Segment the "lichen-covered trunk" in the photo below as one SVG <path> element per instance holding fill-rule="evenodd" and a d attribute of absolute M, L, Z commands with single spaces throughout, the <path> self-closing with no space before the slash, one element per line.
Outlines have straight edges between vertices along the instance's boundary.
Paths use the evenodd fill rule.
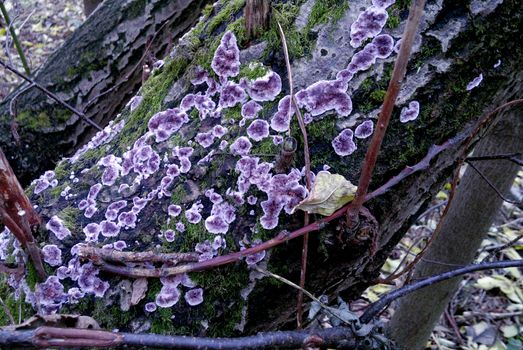
<path fill-rule="evenodd" d="M 63 45 L 47 61 L 36 73 L 36 81 L 103 127 L 114 118 L 140 86 L 142 79 L 142 65 L 147 64 L 152 67 L 152 58 L 163 58 L 176 40 L 196 22 L 206 1 L 200 0 L 156 1 L 130 0 L 107 0 L 102 4 L 95 15 L 88 18 Z M 22 182 L 26 184 L 33 178 L 44 171 L 54 168 L 58 160 L 76 149 L 88 140 L 96 131 L 63 106 L 52 100 L 39 90 L 24 83 L 0 104 L 0 147 L 9 155 L 12 166 Z M 11 74 L 5 70 L 2 74 Z"/>
<path fill-rule="evenodd" d="M 62 284 L 66 291 L 86 293 L 77 303 L 44 298 L 41 286 L 36 288 L 36 305 L 45 313 L 57 308 L 92 315 L 106 328 L 183 334 L 230 335 L 294 326 L 296 290 L 262 277 L 245 264 L 254 263 L 294 281 L 299 280 L 301 241 L 295 240 L 248 259 L 207 271 L 190 273 L 191 282 L 184 278 L 149 279 L 143 298 L 133 297 L 133 282 L 143 286 L 143 281 L 102 271 L 109 264 L 117 270 L 122 264 L 94 259 L 94 264 L 76 259 L 74 245 L 80 242 L 132 251 L 197 252 L 201 260 L 223 255 L 274 237 L 284 230 L 292 231 L 303 226 L 303 212 L 291 209 L 305 195 L 302 171 L 304 159 L 301 131 L 285 97 L 290 91 L 276 23 L 281 23 L 287 36 L 294 78 L 294 88 L 306 121 L 312 170 L 315 175 L 324 169 L 343 176 L 356 184 L 368 142 L 369 124 L 356 130 L 365 121 L 374 122 L 387 86 L 395 56 L 388 45 L 399 40 L 408 10 L 403 0 L 385 9 L 370 9 L 389 19 L 379 39 L 372 39 L 377 33 L 351 34 L 351 26 L 372 1 L 272 1 L 271 26 L 258 38 L 246 39 L 243 14 L 244 0 L 219 1 L 186 37 L 178 43 L 163 67 L 141 88 L 138 107 L 125 108 L 107 133 L 98 135 L 71 159 L 66 159 L 29 189 L 45 222 L 51 222 L 38 239 L 44 244 L 55 244 L 62 250 L 61 265 L 68 265 L 43 286 Z M 522 83 L 520 33 L 521 14 L 517 0 L 483 2 L 474 0 L 454 2 L 428 1 L 419 37 L 371 185 L 374 189 L 406 167 L 420 161 L 430 148 L 468 130 L 483 112 L 521 94 Z M 377 231 L 370 215 L 354 233 L 348 230 L 340 219 L 311 234 L 306 289 L 317 295 L 342 296 L 346 301 L 356 297 L 373 281 L 391 250 L 451 173 L 462 145 L 459 141 L 432 160 L 429 169 L 411 175 L 391 191 L 369 202 L 367 207 L 379 224 Z M 297 151 L 289 157 L 282 157 L 280 140 L 289 134 L 297 140 Z M 125 269 L 146 271 L 161 264 L 126 264 Z M 400 109 L 417 100 L 421 109 L 415 121 L 415 106 L 400 118 Z M 482 74 L 483 80 L 472 90 L 467 84 Z M 35 282 L 28 276 L 25 291 L 30 294 Z M 311 220 L 321 219 L 321 215 L 312 215 Z"/>

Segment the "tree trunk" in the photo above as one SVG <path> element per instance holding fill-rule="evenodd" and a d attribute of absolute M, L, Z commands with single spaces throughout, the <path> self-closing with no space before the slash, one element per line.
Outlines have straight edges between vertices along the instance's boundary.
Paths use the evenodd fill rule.
<path fill-rule="evenodd" d="M 443 219 L 440 233 L 430 246 L 424 258 L 416 266 L 413 276 L 414 280 L 442 273 L 452 269 L 456 266 L 471 264 L 503 201 L 485 181 L 477 171 L 468 166 L 458 188 L 450 210 Z M 430 288 L 420 290 L 401 299 L 391 321 L 388 325 L 388 330 L 391 336 L 398 344 L 406 349 L 424 349 L 431 332 L 461 282 L 460 277 L 437 284 Z M 521 152 L 523 148 L 523 120 L 521 110 L 506 112 L 474 150 L 473 156 L 488 156 Z M 520 166 L 506 160 L 494 160 L 483 162 L 474 162 L 474 166 L 505 196 L 510 192 L 510 188 Z"/>
<path fill-rule="evenodd" d="M 57 95 L 64 101 L 84 112 L 86 116 L 103 127 L 113 119 L 139 87 L 142 81 L 142 55 L 147 55 L 144 63 L 150 63 L 150 58 L 161 58 L 165 56 L 175 40 L 196 22 L 206 1 L 202 0 L 154 1 L 132 0 L 107 0 L 99 7 L 97 16 L 89 17 L 37 72 L 35 80 Z M 39 90 L 33 87 L 29 89 L 27 84 L 23 84 L 0 104 L 0 147 L 9 155 L 12 166 L 23 184 L 27 184 L 34 177 L 46 170 L 52 169 L 60 158 L 71 153 L 88 140 L 96 131 L 61 105 L 50 99 Z M 15 115 L 10 114 L 11 108 L 15 108 Z"/>
<path fill-rule="evenodd" d="M 296 92 L 320 80 L 332 79 L 347 66 L 356 50 L 349 45 L 349 29 L 363 8 L 370 6 L 371 1 L 339 1 L 273 2 L 271 26 L 258 40 L 245 41 L 243 1 L 218 1 L 192 31 L 180 41 L 160 72 L 149 79 L 141 89 L 142 103 L 132 111 L 126 107 L 115 121 L 124 128 L 96 148 L 84 150 L 71 159 L 63 160 L 55 170 L 59 185 L 32 196 L 45 222 L 56 214 L 73 233 L 61 241 L 45 229 L 38 239 L 62 247 L 62 261 L 69 261 L 71 247 L 85 239 L 82 230 L 90 223 L 100 223 L 109 204 L 122 198 L 130 202 L 133 197 L 145 197 L 154 191 L 165 175 L 164 167 L 140 181 L 133 175 L 122 176 L 112 185 L 103 185 L 87 218 L 78 206 L 106 170 L 98 161 L 111 153 L 119 158 L 132 147 L 142 147 L 134 142 L 148 131 L 148 121 L 158 112 L 177 107 L 187 93 L 206 92 L 192 83 L 199 66 L 212 73 L 211 61 L 225 31 L 232 30 L 238 39 L 241 64 L 240 75 L 231 79 L 238 82 L 240 77 L 251 79 L 263 76 L 269 68 L 283 77 L 283 91 L 275 101 L 264 103 L 258 117 L 270 121 L 277 108 L 277 103 L 289 90 L 285 65 L 276 22 L 283 25 L 290 51 Z M 371 187 L 376 188 L 408 165 L 413 165 L 423 158 L 431 146 L 468 133 L 481 114 L 521 94 L 521 42 L 513 40 L 520 35 L 519 1 L 513 0 L 484 9 L 476 2 L 469 8 L 468 2 L 429 2 L 421 26 L 422 40 L 413 56 L 378 163 Z M 103 298 L 84 297 L 79 304 L 66 305 L 61 310 L 93 315 L 105 328 L 136 331 L 223 336 L 294 326 L 296 291 L 249 270 L 244 261 L 189 275 L 204 291 L 204 302 L 192 308 L 182 299 L 171 308 L 160 308 L 152 314 L 144 314 L 145 303 L 154 301 L 161 287 L 159 280 L 150 279 L 147 295 L 138 305 L 129 307 L 127 295 L 132 279 L 101 271 L 99 277 L 111 285 Z M 457 154 L 463 151 L 463 138 L 455 138 L 456 142 L 432 160 L 429 169 L 413 174 L 390 191 L 368 203 L 368 208 L 379 224 L 377 230 L 370 216 L 356 232 L 346 230 L 341 219 L 311 234 L 306 289 L 317 295 L 341 296 L 347 300 L 355 299 L 376 278 L 383 263 L 418 214 L 422 212 L 454 168 Z M 191 171 L 175 178 L 167 194 L 149 202 L 141 211 L 135 228 L 121 231 L 117 238 L 100 238 L 99 246 L 124 239 L 130 251 L 194 252 L 196 245 L 217 236 L 207 231 L 204 222 L 210 215 L 212 204 L 204 193 L 211 187 L 233 206 L 233 200 L 226 194 L 228 187 L 237 190 L 238 174 L 235 169 L 239 157 L 228 149 L 220 150 L 218 140 L 205 149 L 194 140 L 196 134 L 209 131 L 220 119 L 209 117 L 201 120 L 194 109 L 186 124 L 166 142 L 149 141 L 162 161 L 171 162 L 173 146 L 193 146 Z M 313 118 L 307 128 L 313 173 L 318 173 L 328 164 L 332 173 L 341 174 L 356 184 L 369 139 L 356 139 L 357 150 L 349 156 L 337 156 L 331 143 L 343 128 L 358 126 L 362 121 L 375 118 L 389 79 L 395 55 L 376 63 L 371 69 L 359 73 L 348 83 L 354 111 L 347 117 L 337 116 L 333 110 Z M 257 204 L 235 205 L 236 220 L 230 224 L 226 235 L 227 247 L 218 251 L 220 255 L 240 250 L 240 243 L 271 239 L 284 229 L 291 231 L 302 226 L 304 217 L 299 211 L 292 215 L 282 214 L 275 230 L 263 229 L 260 219 L 263 214 L 260 203 L 268 199 L 264 193 L 252 188 L 245 196 L 258 196 Z M 294 240 L 270 250 L 260 265 L 295 282 L 299 280 L 301 243 Z M 245 127 L 240 126 L 240 106 L 222 109 L 222 124 L 229 129 L 224 139 L 231 144 L 240 136 L 246 136 Z M 270 137 L 253 144 L 249 154 L 260 157 L 260 162 L 275 162 L 280 149 Z M 391 22 L 383 31 L 399 39 L 408 9 L 399 3 L 389 9 Z M 169 217 L 167 211 L 170 204 L 181 205 L 186 212 L 200 199 L 203 206 L 199 224 L 190 224 L 183 212 L 179 218 Z M 420 102 L 421 110 L 418 120 L 405 124 L 399 122 L 400 109 L 414 99 Z M 302 139 L 297 122 L 291 122 L 291 135 L 297 139 L 298 147 L 289 166 L 301 169 L 304 163 Z M 160 232 L 175 228 L 178 219 L 186 225 L 185 233 L 178 231 L 173 242 L 167 242 Z M 481 73 L 485 78 L 478 88 L 468 91 L 465 85 Z M 212 150 L 217 152 L 210 162 L 197 163 Z M 69 196 L 61 197 L 60 192 L 70 186 Z M 65 279 L 66 289 L 77 284 Z M 493 69 L 499 57 L 503 62 Z M 272 130 L 271 135 L 286 136 Z M 322 219 L 313 215 L 311 221 Z"/>

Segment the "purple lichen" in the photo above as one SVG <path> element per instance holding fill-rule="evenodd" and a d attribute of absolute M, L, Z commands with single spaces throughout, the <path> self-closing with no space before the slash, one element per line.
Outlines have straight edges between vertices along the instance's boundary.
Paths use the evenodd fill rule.
<path fill-rule="evenodd" d="M 242 105 L 241 114 L 243 118 L 248 119 L 252 119 L 256 117 L 259 112 L 263 109 L 263 107 L 255 101 L 252 100 Z"/>
<path fill-rule="evenodd" d="M 247 133 L 250 138 L 255 141 L 260 141 L 265 138 L 269 136 L 269 124 L 267 121 L 260 119 L 255 119 L 250 125 L 247 129 Z"/>
<path fill-rule="evenodd" d="M 418 116 L 420 111 L 420 105 L 418 101 L 411 101 L 408 106 L 409 107 L 405 107 L 401 110 L 400 119 L 400 123 L 404 123 L 415 120 Z"/>
<path fill-rule="evenodd" d="M 191 206 L 191 208 L 185 211 L 185 216 L 188 222 L 193 224 L 197 224 L 201 221 L 202 217 L 200 213 L 204 206 L 197 202 Z"/>
<path fill-rule="evenodd" d="M 225 86 L 223 86 L 220 94 L 219 105 L 222 108 L 227 108 L 234 107 L 236 104 L 244 102 L 247 97 L 245 90 L 238 85 L 232 82 L 228 82 Z"/>
<path fill-rule="evenodd" d="M 153 133 L 156 139 L 156 142 L 161 142 L 167 140 L 170 136 L 181 128 L 183 124 L 187 123 L 189 119 L 186 113 L 180 109 L 176 108 L 174 109 L 168 109 L 164 111 L 156 113 L 149 121 L 148 125 L 149 131 Z"/>
<path fill-rule="evenodd" d="M 372 38 L 381 32 L 388 18 L 388 14 L 385 7 L 371 6 L 359 15 L 356 21 L 351 26 L 350 36 L 351 38 L 350 45 L 355 48 L 359 47 L 363 41 L 369 38 Z"/>
<path fill-rule="evenodd" d="M 182 209 L 181 206 L 173 204 L 172 204 L 168 206 L 168 215 L 172 217 L 176 217 L 180 214 Z"/>
<path fill-rule="evenodd" d="M 229 228 L 229 224 L 220 216 L 214 215 L 210 215 L 205 221 L 205 226 L 208 232 L 215 234 L 226 234 Z"/>
<path fill-rule="evenodd" d="M 256 79 L 248 84 L 248 88 L 247 90 L 250 97 L 255 101 L 273 101 L 280 93 L 282 89 L 282 82 L 280 77 L 276 72 L 270 71 L 262 77 Z"/>
<path fill-rule="evenodd" d="M 356 138 L 363 139 L 368 138 L 371 134 L 372 136 L 374 126 L 373 122 L 371 120 L 367 120 L 360 124 L 355 130 L 354 135 Z"/>
<path fill-rule="evenodd" d="M 46 225 L 47 230 L 53 232 L 56 237 L 60 240 L 62 240 L 66 237 L 71 235 L 71 233 L 69 229 L 65 227 L 64 222 L 59 217 L 55 215 L 50 219 Z"/>
<path fill-rule="evenodd" d="M 351 129 L 345 129 L 337 136 L 332 140 L 332 145 L 336 153 L 341 156 L 347 156 L 353 153 L 357 148 L 353 140 L 353 133 Z"/>
<path fill-rule="evenodd" d="M 186 292 L 184 296 L 185 299 L 188 305 L 193 306 L 200 305 L 203 301 L 203 289 L 201 288 L 195 288 L 197 289 L 192 289 Z"/>
<path fill-rule="evenodd" d="M 349 96 L 346 92 L 347 88 L 347 84 L 342 81 L 336 80 L 332 81 L 320 81 L 315 83 L 303 90 L 299 91 L 296 95 L 296 99 L 300 107 L 305 107 L 312 116 L 318 116 L 330 110 L 334 110 L 341 116 L 348 116 L 352 111 L 352 102 Z"/>
<path fill-rule="evenodd" d="M 47 263 L 52 266 L 57 266 L 61 265 L 62 261 L 62 253 L 58 246 L 54 245 L 50 244 L 52 245 L 45 245 L 42 249 L 43 260 Z"/>
<path fill-rule="evenodd" d="M 156 300 L 155 301 L 157 306 L 164 308 L 168 308 L 173 306 L 178 302 L 180 297 L 180 293 L 178 289 L 174 286 L 164 285 L 161 289 L 159 294 L 156 296 Z"/>
<path fill-rule="evenodd" d="M 288 130 L 290 125 L 290 121 L 296 110 L 294 106 L 291 102 L 290 96 L 287 95 L 280 100 L 278 104 L 278 110 L 271 119 L 271 128 L 278 132 L 284 132 Z"/>
<path fill-rule="evenodd" d="M 236 139 L 234 143 L 230 145 L 230 150 L 233 155 L 247 155 L 250 151 L 252 145 L 248 138 L 244 136 L 240 136 L 240 137 Z"/>
<path fill-rule="evenodd" d="M 145 304 L 144 308 L 146 312 L 151 313 L 157 310 L 157 305 L 153 302 L 149 302 Z"/>
<path fill-rule="evenodd" d="M 483 79 L 483 75 L 481 72 L 481 74 L 468 83 L 466 87 L 466 91 L 469 91 L 479 86 Z"/>
<path fill-rule="evenodd" d="M 237 40 L 233 32 L 227 31 L 223 36 L 220 44 L 216 50 L 211 65 L 211 67 L 218 76 L 225 79 L 237 76 L 239 73 L 240 62 L 239 57 L 239 50 L 237 44 Z"/>

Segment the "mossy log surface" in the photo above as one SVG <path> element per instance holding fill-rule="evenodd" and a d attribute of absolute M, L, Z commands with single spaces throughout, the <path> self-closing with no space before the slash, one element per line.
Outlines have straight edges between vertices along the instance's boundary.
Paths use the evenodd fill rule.
<path fill-rule="evenodd" d="M 177 39 L 196 22 L 206 1 L 202 0 L 153 1 L 137 0 L 110 0 L 104 2 L 47 61 L 36 73 L 35 80 L 103 127 L 114 118 L 140 86 L 142 81 L 142 65 L 140 61 L 146 52 L 148 57 L 163 58 Z M 44 171 L 53 168 L 62 157 L 69 154 L 91 138 L 95 131 L 78 117 L 34 87 L 27 89 L 28 84 L 23 84 L 0 104 L 0 146 L 9 157 L 13 168 L 23 183 L 28 184 L 30 180 Z M 145 63 L 151 64 L 150 59 L 145 59 Z M 15 116 L 10 112 L 14 106 Z"/>
<path fill-rule="evenodd" d="M 56 214 L 62 219 L 73 234 L 61 242 L 44 229 L 38 238 L 40 242 L 58 244 L 62 249 L 64 262 L 69 260 L 71 247 L 85 238 L 81 230 L 89 223 L 102 221 L 108 204 L 123 197 L 144 196 L 157 186 L 162 177 L 160 170 L 124 196 L 118 192 L 118 185 L 127 178 L 120 178 L 114 186 L 103 186 L 97 200 L 98 211 L 88 220 L 77 207 L 92 185 L 99 182 L 103 169 L 96 163 L 109 153 L 120 157 L 147 129 L 147 122 L 157 112 L 178 106 L 185 94 L 198 90 L 190 83 L 197 65 L 208 69 L 214 52 L 225 30 L 232 30 L 238 39 L 242 64 L 240 76 L 252 77 L 261 74 L 248 63 L 258 62 L 278 73 L 283 79 L 284 95 L 288 90 L 283 52 L 278 38 L 276 20 L 282 24 L 287 35 L 297 91 L 319 80 L 334 79 L 337 72 L 346 67 L 355 51 L 349 44 L 350 25 L 371 1 L 331 1 L 320 0 L 273 2 L 271 26 L 259 39 L 246 40 L 242 17 L 243 1 L 220 1 L 204 13 L 204 18 L 175 48 L 162 69 L 152 76 L 141 89 L 142 102 L 134 111 L 125 108 L 115 122 L 126 121 L 123 130 L 109 143 L 82 155 L 74 164 L 66 159 L 55 169 L 59 186 L 34 196 L 32 187 L 27 190 L 45 222 Z M 375 188 L 407 166 L 419 161 L 432 146 L 464 132 L 485 112 L 522 94 L 522 42 L 514 39 L 521 36 L 521 14 L 519 0 L 505 0 L 483 9 L 481 1 L 428 1 L 421 27 L 421 40 L 413 54 L 371 186 Z M 153 301 L 161 286 L 159 280 L 150 280 L 147 296 L 137 305 L 122 313 L 123 287 L 133 280 L 104 273 L 99 275 L 112 286 L 103 298 L 86 297 L 78 304 L 63 307 L 63 311 L 92 315 L 106 328 L 134 331 L 219 336 L 227 336 L 294 327 L 296 291 L 269 278 L 261 279 L 242 262 L 189 275 L 204 291 L 204 302 L 192 308 L 182 299 L 173 308 L 160 308 L 154 313 L 144 314 L 144 303 Z M 378 274 L 382 264 L 419 213 L 423 211 L 454 169 L 457 153 L 463 145 L 459 144 L 433 159 L 430 169 L 412 175 L 388 193 L 368 203 L 368 208 L 379 223 L 377 254 L 370 256 L 372 238 L 359 231 L 349 240 L 341 222 L 336 222 L 311 235 L 306 289 L 316 295 L 342 296 L 347 301 L 357 297 Z M 211 205 L 203 193 L 212 186 L 223 195 L 227 187 L 235 187 L 237 176 L 234 167 L 238 157 L 221 151 L 211 162 L 198 165 L 194 161 L 191 171 L 175 180 L 171 196 L 151 201 L 141 213 L 135 229 L 122 231 L 117 238 L 101 240 L 100 245 L 125 239 L 129 250 L 192 251 L 197 243 L 214 238 L 201 223 L 194 225 L 185 222 L 187 230 L 170 243 L 158 236 L 161 230 L 172 228 L 173 222 L 168 223 L 167 206 L 173 202 L 187 209 L 198 199 L 202 199 L 204 220 L 209 214 Z M 307 126 L 313 171 L 318 172 L 326 164 L 356 184 L 369 139 L 357 141 L 357 150 L 349 157 L 340 157 L 332 150 L 331 141 L 341 130 L 375 118 L 388 82 L 395 55 L 354 76 L 348 85 L 354 108 L 350 117 L 340 118 L 330 112 L 320 116 Z M 245 238 L 266 240 L 284 229 L 291 231 L 302 226 L 303 214 L 282 215 L 277 229 L 269 231 L 261 228 L 258 221 L 262 213 L 259 203 L 237 207 L 236 218 L 226 235 L 227 248 L 219 254 L 240 250 L 239 242 Z M 261 266 L 294 281 L 299 279 L 301 244 L 299 239 L 270 250 Z M 184 145 L 200 131 L 208 129 L 211 117 L 203 121 L 195 116 L 167 142 L 154 145 L 162 155 L 178 145 Z M 389 24 L 383 31 L 399 38 L 408 12 L 406 1 L 399 1 L 389 9 Z M 254 144 L 251 153 L 271 162 L 280 149 L 269 139 Z M 417 120 L 404 124 L 399 121 L 400 109 L 414 99 L 420 102 L 421 112 Z M 303 167 L 302 140 L 296 123 L 291 124 L 292 135 L 299 141 L 294 161 L 295 168 Z M 246 130 L 231 122 L 225 139 L 233 141 Z M 269 120 L 276 109 L 276 102 L 265 103 L 260 117 Z M 195 147 L 194 159 L 198 160 L 219 145 L 216 141 L 210 148 Z M 485 76 L 479 87 L 467 92 L 465 85 L 481 73 Z M 239 120 L 239 107 L 228 110 L 222 119 Z M 59 194 L 67 185 L 76 197 L 67 201 Z M 76 184 L 69 179 L 71 171 L 80 179 Z M 500 58 L 502 64 L 493 68 Z"/>

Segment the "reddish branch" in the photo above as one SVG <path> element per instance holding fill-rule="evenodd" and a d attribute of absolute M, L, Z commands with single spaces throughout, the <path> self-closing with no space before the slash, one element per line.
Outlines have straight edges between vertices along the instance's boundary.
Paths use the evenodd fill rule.
<path fill-rule="evenodd" d="M 412 4 L 407 21 L 405 29 L 402 36 L 400 50 L 397 57 L 389 84 L 372 139 L 364 160 L 356 194 L 348 211 L 348 217 L 350 222 L 357 222 L 360 209 L 365 201 L 366 196 L 376 162 L 392 113 L 401 85 L 405 75 L 408 61 L 411 53 L 414 40 L 424 8 L 425 0 L 415 0 Z"/>
<path fill-rule="evenodd" d="M 0 148 L 0 220 L 11 232 L 25 249 L 33 263 L 39 277 L 43 279 L 46 275 L 44 270 L 40 251 L 36 244 L 33 234 L 38 228 L 41 222 L 39 217 L 35 211 L 17 179 L 4 154 Z"/>

